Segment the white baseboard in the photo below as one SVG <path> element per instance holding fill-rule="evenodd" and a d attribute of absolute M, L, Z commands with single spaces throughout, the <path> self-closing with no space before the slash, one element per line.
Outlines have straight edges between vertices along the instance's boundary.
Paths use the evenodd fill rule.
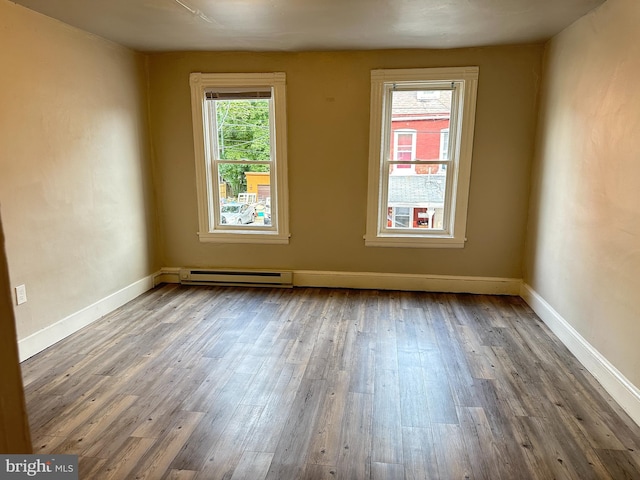
<path fill-rule="evenodd" d="M 305 271 L 294 271 L 294 286 L 345 288 L 395 290 L 486 294 L 509 295 L 519 295 L 521 280 L 508 278 L 455 276 L 359 272 Z"/>
<path fill-rule="evenodd" d="M 485 294 L 504 295 L 520 295 L 521 279 L 490 277 L 478 277 L 408 274 L 359 272 L 317 271 L 293 270 L 293 284 L 297 287 L 314 287 L 395 290 Z M 179 283 L 179 268 L 173 267 L 167 267 L 161 269 L 156 279 L 156 284 L 163 283 Z"/>
<path fill-rule="evenodd" d="M 179 276 L 180 268 L 176 267 L 165 267 L 155 274 L 153 283 L 154 287 L 162 283 L 180 283 L 180 278 Z"/>
<path fill-rule="evenodd" d="M 154 287 L 154 279 L 158 274 L 154 274 L 137 281 L 81 310 L 23 339 L 18 342 L 19 356 L 21 362 L 40 352 L 75 332 L 88 325 Z"/>
<path fill-rule="evenodd" d="M 640 425 L 640 390 L 633 384 L 620 372 L 597 350 L 578 333 L 549 303 L 527 284 L 523 284 L 520 295 L 535 312 L 571 352 L 600 383 L 604 388 L 638 425 Z"/>

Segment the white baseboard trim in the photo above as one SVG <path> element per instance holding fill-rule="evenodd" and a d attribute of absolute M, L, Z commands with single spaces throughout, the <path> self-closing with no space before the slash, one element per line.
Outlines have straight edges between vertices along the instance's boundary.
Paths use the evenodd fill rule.
<path fill-rule="evenodd" d="M 361 272 L 304 271 L 294 271 L 294 286 L 344 288 L 417 291 L 509 295 L 519 295 L 521 280 L 508 278 L 455 276 Z"/>
<path fill-rule="evenodd" d="M 180 268 L 176 267 L 165 267 L 155 274 L 153 283 L 154 287 L 162 283 L 180 283 L 180 278 L 179 276 Z"/>
<path fill-rule="evenodd" d="M 133 283 L 128 286 L 61 320 L 23 339 L 18 342 L 20 363 L 54 344 L 130 301 L 154 287 L 154 279 L 158 274 L 153 274 Z"/>
<path fill-rule="evenodd" d="M 340 288 L 395 290 L 486 294 L 503 295 L 520 295 L 521 280 L 509 278 L 457 276 L 384 273 L 357 272 L 319 271 L 293 270 L 293 285 L 299 287 L 315 287 Z M 163 283 L 179 283 L 179 268 L 173 267 L 167 267 L 161 269 L 156 278 L 156 284 Z"/>
<path fill-rule="evenodd" d="M 588 342 L 539 294 L 528 285 L 523 283 L 520 295 L 534 311 L 571 352 L 600 383 L 604 388 L 638 425 L 640 425 L 640 389 L 633 384 L 620 372 L 597 350 Z"/>

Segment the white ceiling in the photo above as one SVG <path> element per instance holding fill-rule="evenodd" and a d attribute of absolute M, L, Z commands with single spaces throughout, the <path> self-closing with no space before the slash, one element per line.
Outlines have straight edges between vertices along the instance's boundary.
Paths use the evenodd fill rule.
<path fill-rule="evenodd" d="M 16 3 L 139 51 L 220 50 L 262 50 L 283 51 L 406 48 L 449 48 L 541 42 L 549 38 L 600 4 L 605 0 L 12 0 Z"/>

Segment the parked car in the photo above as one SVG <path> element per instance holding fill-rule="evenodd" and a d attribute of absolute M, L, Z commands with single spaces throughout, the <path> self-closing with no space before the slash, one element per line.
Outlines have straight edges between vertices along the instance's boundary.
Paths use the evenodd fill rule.
<path fill-rule="evenodd" d="M 248 224 L 254 222 L 256 214 L 255 209 L 251 204 L 229 203 L 221 206 L 221 224 Z"/>

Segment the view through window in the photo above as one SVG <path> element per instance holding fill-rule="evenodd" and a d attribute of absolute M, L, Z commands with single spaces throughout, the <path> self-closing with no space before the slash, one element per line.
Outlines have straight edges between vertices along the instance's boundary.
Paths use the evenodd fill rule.
<path fill-rule="evenodd" d="M 216 220 L 221 225 L 250 226 L 271 226 L 271 165 L 272 152 L 270 126 L 271 98 L 271 91 L 238 93 L 231 95 L 212 91 L 207 94 L 207 102 L 209 109 L 209 123 L 213 139 L 212 166 L 218 177 L 218 198 L 220 214 Z"/>
<path fill-rule="evenodd" d="M 390 150 L 386 156 L 389 160 L 389 172 L 387 188 L 387 204 L 388 214 L 387 227 L 391 229 L 443 229 L 445 197 L 447 185 L 447 166 L 451 161 L 448 156 L 449 148 L 449 136 L 441 134 L 444 130 L 448 131 L 451 118 L 452 100 L 452 87 L 428 89 L 424 88 L 395 89 L 390 92 L 391 114 L 388 144 Z"/>

